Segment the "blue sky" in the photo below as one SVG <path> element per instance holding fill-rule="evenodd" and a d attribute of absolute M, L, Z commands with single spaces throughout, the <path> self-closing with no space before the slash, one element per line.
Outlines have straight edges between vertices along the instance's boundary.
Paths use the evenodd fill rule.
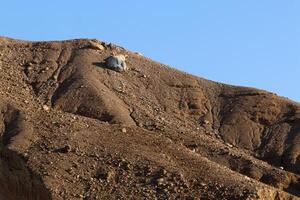
<path fill-rule="evenodd" d="M 256 87 L 272 91 L 281 95 L 300 102 L 300 93 L 298 89 L 300 85 L 300 1 L 294 0 L 225 0 L 189 0 L 185 1 L 179 0 L 153 0 L 149 1 L 131 0 L 124 1 L 116 0 L 89 0 L 85 1 L 73 0 L 54 0 L 50 1 L 30 0 L 25 1 L 15 0 L 9 0 L 1 2 L 0 15 L 0 35 L 27 40 L 58 40 L 76 38 L 93 38 L 118 44 L 132 51 L 138 51 L 151 58 L 179 69 L 205 78 L 230 84 Z"/>

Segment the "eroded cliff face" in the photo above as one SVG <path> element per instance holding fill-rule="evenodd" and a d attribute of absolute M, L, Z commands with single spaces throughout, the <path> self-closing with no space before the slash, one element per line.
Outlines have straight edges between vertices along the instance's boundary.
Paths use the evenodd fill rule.
<path fill-rule="evenodd" d="M 139 199 L 172 199 L 177 198 L 198 199 L 295 199 L 300 196 L 299 175 L 299 153 L 300 109 L 299 104 L 265 91 L 250 88 L 225 85 L 199 78 L 176 70 L 126 50 L 120 47 L 95 40 L 74 40 L 58 42 L 27 42 L 0 38 L 0 101 L 1 105 L 0 128 L 1 143 L 0 180 L 2 185 L 0 192 L 4 199 L 58 199 L 112 199 L 116 198 Z M 120 73 L 106 68 L 103 60 L 114 53 L 128 54 L 127 63 L 129 70 Z"/>

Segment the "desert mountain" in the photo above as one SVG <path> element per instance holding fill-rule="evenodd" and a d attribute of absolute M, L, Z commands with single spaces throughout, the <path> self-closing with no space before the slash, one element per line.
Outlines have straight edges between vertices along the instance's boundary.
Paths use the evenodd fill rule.
<path fill-rule="evenodd" d="M 259 199 L 299 199 L 300 192 L 300 104 L 266 91 L 251 88 L 226 85 L 196 77 L 156 62 L 118 46 L 95 40 L 84 39 L 46 42 L 30 42 L 0 37 L 0 200 L 93 199 Z M 122 72 L 117 72 L 106 67 L 104 60 L 114 53 L 128 55 L 126 62 L 129 70 Z"/>

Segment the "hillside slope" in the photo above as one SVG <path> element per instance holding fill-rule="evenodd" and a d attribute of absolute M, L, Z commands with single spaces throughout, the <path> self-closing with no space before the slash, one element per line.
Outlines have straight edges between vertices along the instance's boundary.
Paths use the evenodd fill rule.
<path fill-rule="evenodd" d="M 300 195 L 300 108 L 299 104 L 265 91 L 252 88 L 230 86 L 210 81 L 181 72 L 114 45 L 94 40 L 81 39 L 77 40 L 45 42 L 31 42 L 0 38 L 0 142 L 0 199 L 178 199 L 298 199 Z M 103 61 L 114 52 L 128 55 L 127 64 L 130 70 L 120 73 L 106 68 Z"/>

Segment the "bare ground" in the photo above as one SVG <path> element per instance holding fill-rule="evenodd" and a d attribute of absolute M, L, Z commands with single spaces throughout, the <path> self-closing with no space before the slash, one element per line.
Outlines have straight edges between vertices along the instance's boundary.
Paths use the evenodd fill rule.
<path fill-rule="evenodd" d="M 21 199 L 196 199 L 296 199 L 300 196 L 300 104 L 266 91 L 251 88 L 231 86 L 210 81 L 181 72 L 114 45 L 94 40 L 81 39 L 77 40 L 45 42 L 30 42 L 0 37 L 0 199 L 10 200 Z M 106 68 L 103 62 L 113 52 L 127 54 L 128 71 L 119 73 Z"/>

